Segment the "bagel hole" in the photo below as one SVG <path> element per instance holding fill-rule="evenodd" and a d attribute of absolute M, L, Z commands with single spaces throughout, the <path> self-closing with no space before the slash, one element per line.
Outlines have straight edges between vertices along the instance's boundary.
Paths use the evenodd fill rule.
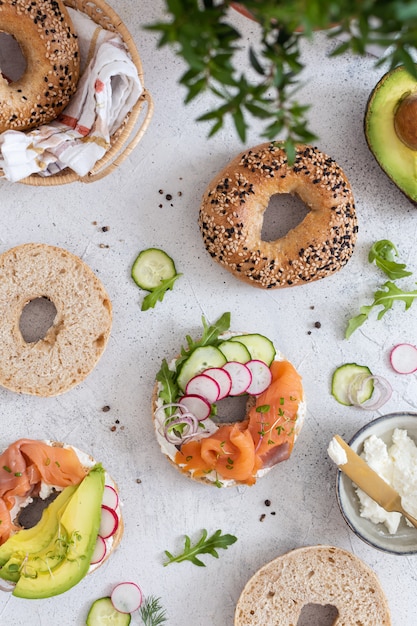
<path fill-rule="evenodd" d="M 231 396 L 216 402 L 217 414 L 213 417 L 213 421 L 220 424 L 228 423 L 241 422 L 245 419 L 248 408 L 248 403 L 250 400 L 245 394 L 244 396 L 237 396 L 233 397 Z"/>
<path fill-rule="evenodd" d="M 57 312 L 56 308 L 52 301 L 46 297 L 40 297 L 34 299 L 27 303 L 22 312 L 19 323 L 19 328 L 25 342 L 29 343 L 33 343 L 38 341 L 44 339 L 48 331 L 53 325 Z"/>
<path fill-rule="evenodd" d="M 59 494 L 61 492 L 53 490 L 47 498 L 43 499 L 39 497 L 35 497 L 29 505 L 21 509 L 16 519 L 19 526 L 26 529 L 34 527 L 40 520 L 43 512 L 47 506 L 53 502 Z"/>
<path fill-rule="evenodd" d="M 18 42 L 11 34 L 4 32 L 0 32 L 0 67 L 3 77 L 9 82 L 14 82 L 19 80 L 26 71 L 27 65 L 26 59 Z"/>
<path fill-rule="evenodd" d="M 275 194 L 271 196 L 269 203 L 264 213 L 261 235 L 262 241 L 271 242 L 281 238 L 300 223 L 310 211 L 307 206 L 297 195 L 288 194 Z"/>
<path fill-rule="evenodd" d="M 296 626 L 333 626 L 340 613 L 335 606 L 329 604 L 323 605 L 313 603 L 309 603 L 303 607 L 298 620 Z"/>

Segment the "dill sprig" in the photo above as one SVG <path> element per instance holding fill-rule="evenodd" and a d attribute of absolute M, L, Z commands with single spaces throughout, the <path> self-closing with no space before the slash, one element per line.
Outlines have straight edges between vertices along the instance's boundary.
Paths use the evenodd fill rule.
<path fill-rule="evenodd" d="M 163 608 L 160 603 L 160 598 L 154 596 L 146 597 L 140 608 L 141 617 L 143 622 L 145 626 L 159 626 L 167 621 L 166 612 Z"/>

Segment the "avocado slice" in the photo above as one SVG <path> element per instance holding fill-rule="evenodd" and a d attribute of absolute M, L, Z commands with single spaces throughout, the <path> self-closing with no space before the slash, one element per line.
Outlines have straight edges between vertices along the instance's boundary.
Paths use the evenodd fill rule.
<path fill-rule="evenodd" d="M 63 593 L 78 583 L 88 572 L 96 542 L 101 520 L 101 509 L 104 487 L 104 468 L 99 464 L 94 466 L 76 489 L 59 516 L 57 534 L 47 548 L 39 552 L 27 553 L 32 567 L 28 568 L 22 567 L 12 595 L 29 599 L 46 598 Z M 34 566 L 38 560 L 40 564 L 38 569 Z"/>
<path fill-rule="evenodd" d="M 23 553 L 23 555 L 34 552 L 38 552 L 42 550 L 51 543 L 54 539 L 57 533 L 59 518 L 69 500 L 77 489 L 77 486 L 69 486 L 62 490 L 51 504 L 43 511 L 41 519 L 36 525 L 31 528 L 20 530 L 9 538 L 5 543 L 0 546 L 0 578 L 6 578 L 6 569 L 5 565 L 15 553 Z"/>
<path fill-rule="evenodd" d="M 417 150 L 410 147 L 404 141 L 404 136 L 400 137 L 400 116 L 404 118 L 402 105 L 405 101 L 410 102 L 417 96 L 417 81 L 402 65 L 384 74 L 370 95 L 366 109 L 364 124 L 365 135 L 368 146 L 382 169 L 394 183 L 407 197 L 412 203 L 417 204 Z M 414 129 L 408 128 L 408 136 L 417 133 L 417 109 L 416 112 Z M 411 117 L 408 117 L 407 125 Z"/>

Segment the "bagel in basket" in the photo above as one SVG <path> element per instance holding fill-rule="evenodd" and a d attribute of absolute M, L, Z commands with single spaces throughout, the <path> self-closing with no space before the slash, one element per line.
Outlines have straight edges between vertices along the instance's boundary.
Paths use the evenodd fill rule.
<path fill-rule="evenodd" d="M 0 32 L 5 32 L 15 38 L 26 61 L 26 67 L 22 76 L 13 82 L 0 75 L 0 132 L 8 130 L 25 130 L 47 123 L 56 118 L 66 105 L 75 91 L 78 83 L 80 61 L 77 36 L 65 5 L 61 0 L 3 0 L 0 4 Z"/>
<path fill-rule="evenodd" d="M 239 626 L 286 626 L 293 626 L 297 624 L 303 607 L 310 604 L 335 606 L 339 615 L 334 622 L 334 626 L 352 626 L 356 624 L 363 626 L 391 626 L 390 610 L 384 592 L 376 575 L 372 569 L 355 555 L 338 547 L 328 546 L 310 546 L 296 549 L 277 558 L 264 566 L 248 581 L 241 594 L 236 607 L 234 625 Z"/>
<path fill-rule="evenodd" d="M 80 258 L 61 248 L 42 244 L 30 243 L 18 246 L 0 254 L 0 362 L 0 385 L 16 392 L 42 396 L 54 396 L 65 392 L 82 381 L 93 369 L 105 349 L 111 331 L 112 309 L 109 297 L 101 282 L 94 273 Z M 26 342 L 19 327 L 22 311 L 28 303 L 39 298 L 48 298 L 56 308 L 56 318 L 44 337 L 35 342 Z"/>
<path fill-rule="evenodd" d="M 301 377 L 293 365 L 276 350 L 270 339 L 260 334 L 229 333 L 230 313 L 226 313 L 210 327 L 203 318 L 204 333 L 199 342 L 187 337 L 188 347 L 182 349 L 179 357 L 168 364 L 165 358 L 158 374 L 152 400 L 152 409 L 156 436 L 162 452 L 179 471 L 195 480 L 220 487 L 242 484 L 252 485 L 279 463 L 289 458 L 302 426 L 306 409 Z M 242 417 L 234 420 L 230 417 L 230 406 L 222 409 L 222 401 L 228 402 L 227 398 L 237 396 L 247 399 Z"/>
<path fill-rule="evenodd" d="M 285 152 L 279 143 L 265 143 L 241 153 L 212 180 L 204 193 L 199 215 L 199 225 L 207 251 L 218 262 L 236 277 L 255 286 L 268 289 L 300 285 L 323 278 L 337 271 L 346 264 L 352 255 L 357 235 L 357 221 L 353 194 L 347 178 L 335 161 L 314 147 L 306 145 L 297 145 L 294 165 L 289 166 Z M 303 221 L 281 238 L 273 242 L 262 241 L 262 228 L 264 215 L 272 194 L 289 193 L 298 196 L 310 209 Z"/>
<path fill-rule="evenodd" d="M 0 454 L 0 586 L 5 589 L 4 585 L 17 596 L 30 599 L 45 598 L 65 592 L 107 559 L 120 542 L 123 532 L 123 524 L 117 487 L 110 475 L 93 457 L 73 446 L 57 442 L 26 439 L 19 439 Z"/>

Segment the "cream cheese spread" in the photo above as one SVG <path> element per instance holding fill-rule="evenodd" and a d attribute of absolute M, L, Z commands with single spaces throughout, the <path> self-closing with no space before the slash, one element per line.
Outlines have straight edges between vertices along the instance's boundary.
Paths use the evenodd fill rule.
<path fill-rule="evenodd" d="M 417 517 L 417 447 L 415 443 L 408 435 L 407 431 L 402 429 L 395 429 L 392 436 L 392 442 L 389 446 L 381 439 L 373 435 L 365 440 L 362 457 L 372 469 L 376 472 L 400 494 L 403 508 L 413 516 Z M 360 515 L 374 523 L 383 523 L 390 534 L 396 534 L 402 517 L 400 513 L 386 511 L 360 489 L 356 489 L 360 504 Z"/>
<path fill-rule="evenodd" d="M 336 465 L 338 466 L 346 464 L 348 461 L 347 456 L 345 451 L 335 438 L 330 441 L 327 452 L 329 456 Z"/>

